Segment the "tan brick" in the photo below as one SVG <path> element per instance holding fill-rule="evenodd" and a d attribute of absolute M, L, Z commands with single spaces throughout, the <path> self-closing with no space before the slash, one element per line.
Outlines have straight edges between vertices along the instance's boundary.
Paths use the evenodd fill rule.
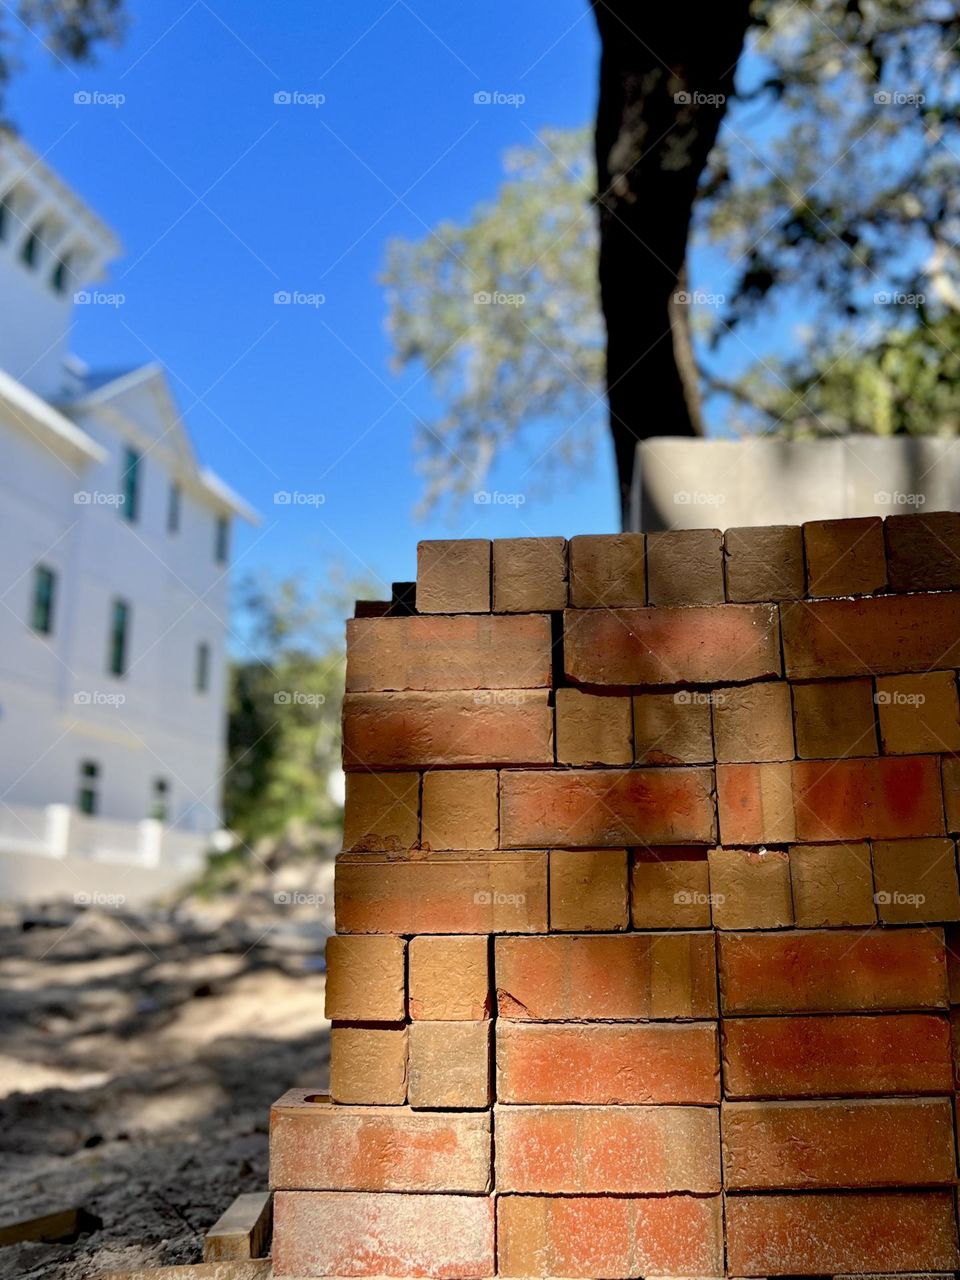
<path fill-rule="evenodd" d="M 359 772 L 347 774 L 344 813 L 344 848 L 360 850 L 396 850 L 415 848 L 419 841 L 419 774 L 414 772 L 375 773 Z"/>
<path fill-rule="evenodd" d="M 409 1074 L 408 1097 L 413 1108 L 457 1109 L 487 1107 L 491 1100 L 491 1023 L 487 1021 L 414 1021 L 409 1028 Z"/>
<path fill-rule="evenodd" d="M 883 590 L 886 584 L 886 568 L 882 520 L 878 516 L 864 518 L 815 521 L 803 525 L 808 581 L 808 594 L 813 597 L 867 595 Z"/>
<path fill-rule="evenodd" d="M 890 587 L 898 591 L 931 591 L 960 587 L 960 514 L 953 512 L 932 512 L 916 515 L 892 516 L 885 521 L 885 530 Z"/>
<path fill-rule="evenodd" d="M 803 928 L 868 925 L 876 922 L 876 915 L 870 851 L 868 844 L 825 844 L 821 845 L 794 845 L 790 851 L 790 867 L 796 925 Z"/>
<path fill-rule="evenodd" d="M 405 958 L 406 944 L 402 938 L 365 936 L 329 936 L 326 945 L 325 1017 L 332 1020 L 374 1022 L 403 1022 L 406 1013 L 405 994 Z"/>
<path fill-rule="evenodd" d="M 783 852 L 763 849 L 756 851 L 726 848 L 716 848 L 709 851 L 709 866 L 713 924 L 718 929 L 773 929 L 793 925 L 793 914 L 788 855 Z"/>
<path fill-rule="evenodd" d="M 424 848 L 438 850 L 495 849 L 499 842 L 499 789 L 498 776 L 496 770 L 433 770 L 424 774 L 422 800 L 422 844 Z"/>
<path fill-rule="evenodd" d="M 725 601 L 724 586 L 722 536 L 719 530 L 695 529 L 649 533 L 647 537 L 647 574 L 649 603 L 660 606 L 717 604 Z"/>
<path fill-rule="evenodd" d="M 484 936 L 438 936 L 420 935 L 410 940 L 408 953 L 410 1018 L 437 1021 L 482 1020 L 490 1016 L 492 1009 L 488 939 Z"/>
<path fill-rule="evenodd" d="M 804 568 L 802 534 L 797 526 L 728 527 L 724 535 L 724 551 L 727 599 L 732 602 L 748 603 L 802 598 L 804 594 Z"/>
<path fill-rule="evenodd" d="M 631 698 L 627 697 L 591 695 L 572 688 L 556 690 L 556 746 L 558 763 L 579 765 L 600 764 L 630 764 L 633 758 Z"/>
<path fill-rule="evenodd" d="M 567 602 L 567 568 L 565 539 L 557 537 L 496 539 L 493 543 L 493 608 L 498 613 L 522 613 L 563 609 Z"/>
<path fill-rule="evenodd" d="M 641 849 L 634 852 L 632 862 L 631 912 L 633 928 L 638 929 L 692 929 L 709 928 L 711 924 L 710 882 L 706 848 L 702 846 L 666 846 L 658 849 Z"/>
<path fill-rule="evenodd" d="M 947 830 L 955 834 L 960 832 L 960 757 L 943 757 L 941 762 L 943 795 L 947 822 Z"/>
<path fill-rule="evenodd" d="M 709 694 L 684 690 L 673 693 L 640 694 L 633 698 L 635 758 L 638 763 L 650 764 L 709 763 L 714 757 Z"/>
<path fill-rule="evenodd" d="M 748 763 L 718 765 L 716 772 L 717 801 L 721 840 L 728 845 L 747 844 L 789 843 L 797 839 L 797 825 L 794 807 L 793 767 L 788 761 L 759 764 Z"/>
<path fill-rule="evenodd" d="M 491 606 L 491 544 L 488 540 L 467 539 L 456 541 L 444 540 L 422 541 L 418 544 L 418 562 L 416 600 L 418 613 L 425 614 L 487 613 Z"/>
<path fill-rule="evenodd" d="M 826 680 L 792 684 L 797 753 L 802 758 L 817 759 L 847 757 L 862 757 L 877 754 L 877 734 L 872 682 L 868 679 Z"/>
<path fill-rule="evenodd" d="M 715 689 L 712 696 L 714 738 L 717 760 L 722 762 L 771 761 L 792 760 L 794 756 L 793 727 L 790 688 L 785 682 L 767 682 Z"/>
<path fill-rule="evenodd" d="M 405 1103 L 407 1091 L 407 1030 L 344 1026 L 334 1026 L 331 1031 L 330 1096 L 336 1103 L 398 1105 Z"/>
<path fill-rule="evenodd" d="M 624 533 L 615 535 L 585 535 L 572 538 L 569 544 L 570 584 L 570 605 L 583 609 L 640 606 L 646 605 L 644 534 L 640 533 Z"/>
<path fill-rule="evenodd" d="M 960 891 L 954 841 L 948 837 L 876 842 L 873 847 L 873 860 L 877 907 L 881 922 L 897 924 L 948 921 L 960 921 Z"/>
<path fill-rule="evenodd" d="M 626 928 L 629 923 L 627 854 L 625 850 L 551 850 L 550 855 L 550 928 L 557 931 L 612 931 Z"/>
<path fill-rule="evenodd" d="M 955 673 L 951 671 L 937 671 L 919 674 L 878 677 L 876 698 L 879 716 L 881 741 L 884 752 L 890 754 L 960 751 L 960 712 Z"/>

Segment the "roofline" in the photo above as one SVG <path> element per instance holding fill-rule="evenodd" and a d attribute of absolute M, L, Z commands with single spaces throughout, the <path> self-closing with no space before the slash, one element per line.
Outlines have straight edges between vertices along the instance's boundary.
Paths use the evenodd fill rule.
<path fill-rule="evenodd" d="M 225 481 L 209 468 L 198 468 L 198 479 L 201 486 L 216 500 L 218 505 L 252 526 L 258 526 L 263 522 L 260 513 L 242 499 Z"/>
<path fill-rule="evenodd" d="M 86 394 L 71 398 L 67 403 L 70 408 L 83 408 L 103 403 L 128 390 L 159 377 L 166 383 L 166 375 L 163 365 L 156 361 L 152 361 L 121 374 Z"/>
<path fill-rule="evenodd" d="M 66 450 L 79 455 L 87 462 L 104 462 L 110 455 L 88 433 L 0 368 L 0 402 L 11 414 L 16 424 L 32 435 L 31 426 L 40 430 L 47 444 L 55 444 L 61 451 Z"/>

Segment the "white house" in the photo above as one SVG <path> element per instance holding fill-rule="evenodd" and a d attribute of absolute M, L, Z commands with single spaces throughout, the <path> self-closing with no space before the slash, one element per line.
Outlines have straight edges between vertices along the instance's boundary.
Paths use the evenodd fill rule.
<path fill-rule="evenodd" d="M 121 251 L 113 233 L 28 146 L 8 133 L 0 135 L 0 622 L 0 897 L 123 895 L 128 901 L 165 888 L 199 865 L 220 820 L 225 734 L 227 595 L 232 521 L 254 515 L 222 481 L 198 464 L 162 367 L 153 364 L 123 372 L 91 372 L 68 354 L 74 309 L 102 296 L 105 265 Z"/>

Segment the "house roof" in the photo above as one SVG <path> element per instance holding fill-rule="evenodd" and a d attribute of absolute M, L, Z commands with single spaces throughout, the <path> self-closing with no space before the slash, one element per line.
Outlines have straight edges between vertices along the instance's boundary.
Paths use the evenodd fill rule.
<path fill-rule="evenodd" d="M 57 452 L 65 452 L 84 462 L 101 462 L 107 460 L 107 453 L 86 431 L 0 368 L 0 412 L 16 425 L 43 444 Z"/>

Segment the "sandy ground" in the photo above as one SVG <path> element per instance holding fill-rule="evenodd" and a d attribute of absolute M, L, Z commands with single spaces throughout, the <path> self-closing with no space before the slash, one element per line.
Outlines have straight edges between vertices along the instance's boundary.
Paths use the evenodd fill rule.
<path fill-rule="evenodd" d="M 237 1194 L 267 1187 L 268 1106 L 291 1084 L 326 1089 L 329 1025 L 323 1019 L 322 943 L 331 926 L 328 909 L 313 902 L 275 905 L 272 893 L 259 899 L 176 911 L 129 914 L 49 908 L 25 913 L 0 909 L 0 1224 L 80 1205 L 103 1224 L 69 1244 L 21 1244 L 0 1248 L 0 1277 L 81 1279 L 109 1269 L 199 1261 L 204 1233 Z"/>

